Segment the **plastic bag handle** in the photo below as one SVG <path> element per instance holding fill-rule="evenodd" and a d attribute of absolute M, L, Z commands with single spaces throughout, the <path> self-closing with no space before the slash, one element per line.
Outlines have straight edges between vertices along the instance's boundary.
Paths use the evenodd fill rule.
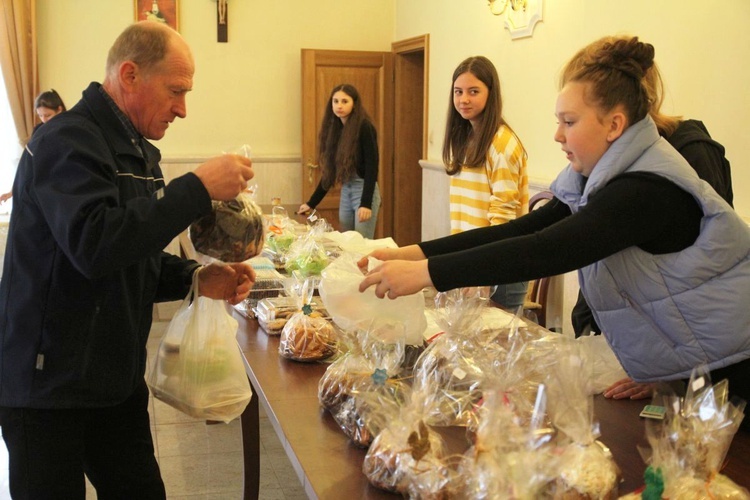
<path fill-rule="evenodd" d="M 199 280 L 198 273 L 206 266 L 200 265 L 193 271 L 191 287 L 188 294 L 191 303 L 200 296 L 199 291 Z"/>

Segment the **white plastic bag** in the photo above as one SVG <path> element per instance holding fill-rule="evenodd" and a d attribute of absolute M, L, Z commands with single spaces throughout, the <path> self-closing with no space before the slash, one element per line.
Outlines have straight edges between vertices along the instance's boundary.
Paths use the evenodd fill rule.
<path fill-rule="evenodd" d="M 406 345 L 423 345 L 423 333 L 427 325 L 425 314 L 425 300 L 422 292 L 393 299 L 380 299 L 375 294 L 374 286 L 360 293 L 358 287 L 364 277 L 357 265 L 358 255 L 350 253 L 344 253 L 321 272 L 322 279 L 319 288 L 320 295 L 327 310 L 336 324 L 344 330 L 354 330 L 358 328 L 366 328 L 375 317 L 384 322 L 399 323 L 404 325 Z"/>
<path fill-rule="evenodd" d="M 198 291 L 198 279 L 196 274 L 190 291 L 171 321 L 161 342 L 147 382 L 155 397 L 175 408 L 195 418 L 222 421 L 227 423 L 240 416 L 250 401 L 252 393 L 236 338 L 238 323 L 228 312 L 224 301 L 200 297 Z"/>
<path fill-rule="evenodd" d="M 587 385 L 589 394 L 601 394 L 614 383 L 625 378 L 628 376 L 620 364 L 617 358 L 603 335 L 591 335 L 578 337 L 576 341 L 581 347 L 581 355 L 585 357 L 591 366 L 592 373 Z"/>

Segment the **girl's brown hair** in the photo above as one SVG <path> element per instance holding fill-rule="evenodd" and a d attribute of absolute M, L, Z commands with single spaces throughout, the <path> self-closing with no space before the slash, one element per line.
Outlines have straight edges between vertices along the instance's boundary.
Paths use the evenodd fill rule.
<path fill-rule="evenodd" d="M 654 47 L 650 44 L 639 41 L 637 37 L 618 38 L 609 37 L 592 43 L 582 49 L 568 62 L 561 75 L 560 88 L 571 81 L 589 83 L 590 87 L 587 98 L 604 112 L 608 112 L 621 103 L 625 109 L 629 124 L 633 124 L 642 119 L 649 113 L 655 100 L 654 90 L 644 83 L 646 75 L 654 66 Z"/>
<path fill-rule="evenodd" d="M 653 66 L 646 70 L 642 83 L 645 89 L 650 104 L 649 109 L 649 113 L 655 122 L 660 135 L 668 137 L 676 130 L 683 118 L 679 116 L 666 115 L 660 111 L 664 100 L 664 86 L 658 66 L 654 60 Z M 590 44 L 579 52 L 569 63 L 569 65 L 579 65 L 592 54 L 602 49 L 605 43 L 611 44 L 618 40 L 629 41 L 636 37 L 625 35 L 617 36 L 606 36 Z M 560 86 L 564 85 L 563 81 Z"/>
<path fill-rule="evenodd" d="M 656 125 L 660 135 L 666 138 L 671 136 L 683 120 L 682 116 L 675 116 L 663 114 L 660 110 L 664 100 L 664 85 L 657 64 L 654 62 L 653 66 L 646 72 L 643 82 L 650 99 L 650 108 L 649 112 Z"/>
<path fill-rule="evenodd" d="M 360 95 L 356 88 L 349 84 L 341 84 L 333 88 L 328 99 L 320 129 L 318 145 L 318 160 L 322 170 L 321 179 L 323 188 L 329 189 L 337 183 L 345 183 L 355 174 L 359 151 L 359 138 L 363 122 L 372 122 L 361 102 Z M 340 91 L 344 92 L 353 100 L 353 108 L 345 124 L 333 113 L 332 100 L 335 93 Z"/>
<path fill-rule="evenodd" d="M 443 146 L 443 161 L 446 167 L 446 172 L 450 175 L 456 175 L 461 171 L 462 165 L 475 167 L 484 164 L 489 149 L 496 133 L 501 125 L 507 125 L 502 115 L 502 101 L 499 78 L 495 67 L 490 60 L 482 56 L 473 56 L 462 61 L 454 71 L 452 80 L 446 129 Z M 473 75 L 488 87 L 488 96 L 485 108 L 478 119 L 477 134 L 475 134 L 470 121 L 463 119 L 456 109 L 453 103 L 453 85 L 459 76 L 467 72 Z"/>
<path fill-rule="evenodd" d="M 34 102 L 34 108 L 45 107 L 53 110 L 57 110 L 61 107 L 61 111 L 66 111 L 67 109 L 63 101 L 59 95 L 54 89 L 50 89 L 50 90 L 42 92 L 37 96 Z"/>

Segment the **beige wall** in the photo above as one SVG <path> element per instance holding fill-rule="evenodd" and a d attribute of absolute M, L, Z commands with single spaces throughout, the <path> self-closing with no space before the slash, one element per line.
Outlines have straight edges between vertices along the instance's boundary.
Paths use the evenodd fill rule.
<path fill-rule="evenodd" d="M 745 147 L 745 118 L 750 115 L 750 95 L 744 88 L 750 77 L 750 33 L 745 27 L 750 19 L 750 1 L 727 0 L 719 4 L 679 0 L 545 0 L 544 17 L 531 38 L 511 40 L 501 18 L 490 14 L 485 0 L 291 0 L 284 2 L 229 1 L 229 43 L 216 43 L 215 2 L 208 0 L 181 0 L 180 30 L 193 48 L 197 65 L 194 92 L 189 96 L 187 120 L 176 122 L 160 145 L 166 157 L 201 157 L 244 144 L 252 145 L 254 157 L 298 157 L 300 152 L 300 73 L 299 52 L 301 48 L 340 48 L 366 50 L 388 50 L 392 41 L 430 33 L 429 159 L 439 159 L 452 69 L 468 55 L 483 54 L 491 58 L 501 72 L 506 117 L 529 150 L 532 180 L 547 184 L 564 165 L 564 159 L 552 137 L 556 121 L 553 115 L 558 71 L 575 50 L 604 34 L 633 33 L 654 44 L 667 86 L 666 111 L 703 119 L 714 137 L 725 145 L 733 168 L 736 209 L 750 219 L 750 148 Z M 57 89 L 69 105 L 75 103 L 88 82 L 102 79 L 106 51 L 118 32 L 133 20 L 133 2 L 127 0 L 92 2 L 85 0 L 37 0 L 39 23 L 40 85 Z"/>
<path fill-rule="evenodd" d="M 466 57 L 480 54 L 489 57 L 499 70 L 503 92 L 505 117 L 516 130 L 528 151 L 532 190 L 537 191 L 550 183 L 565 164 L 560 148 L 552 139 L 555 127 L 554 108 L 559 70 L 575 51 L 601 36 L 612 34 L 634 34 L 653 44 L 667 87 L 666 112 L 703 120 L 714 138 L 724 144 L 732 166 L 736 209 L 750 222 L 750 149 L 745 146 L 744 117 L 750 116 L 750 94 L 744 89 L 750 78 L 750 65 L 744 63 L 750 56 L 750 34 L 746 28 L 750 15 L 750 1 L 732 0 L 710 5 L 693 0 L 545 0 L 543 22 L 537 24 L 532 38 L 512 40 L 501 18 L 491 15 L 486 0 L 397 0 L 396 5 L 396 25 L 394 39 L 399 40 L 426 33 L 430 33 L 429 149 L 424 188 L 429 190 L 431 203 L 441 207 L 448 205 L 448 177 L 440 174 L 439 166 L 452 74 L 456 65 Z M 569 273 L 554 280 L 547 326 L 558 326 L 571 335 L 570 312 L 577 294 L 578 285 L 575 273 Z M 430 207 L 429 225 L 423 227 L 422 235 L 427 239 L 448 233 L 449 223 L 443 210 Z M 721 8 L 715 14 L 709 10 L 712 6 Z"/>
<path fill-rule="evenodd" d="M 611 34 L 634 34 L 653 44 L 667 87 L 665 111 L 704 121 L 713 137 L 725 146 L 732 166 L 736 210 L 750 221 L 750 150 L 747 146 L 745 118 L 750 116 L 750 94 L 746 89 L 750 74 L 750 32 L 747 28 L 750 17 L 750 2 L 746 0 L 728 0 L 718 3 L 678 0 L 545 0 L 543 22 L 537 24 L 532 38 L 511 40 L 501 18 L 491 15 L 486 0 L 397 0 L 395 40 L 430 33 L 429 158 L 440 159 L 452 71 L 464 57 L 480 54 L 489 57 L 496 65 L 500 74 L 506 118 L 515 129 L 529 152 L 530 176 L 541 184 L 550 182 L 566 163 L 560 149 L 552 139 L 555 126 L 554 110 L 558 71 L 574 52 L 594 39 Z"/>
<path fill-rule="evenodd" d="M 439 163 L 452 70 L 463 58 L 481 53 L 492 59 L 500 72 L 507 118 L 529 151 L 532 188 L 543 189 L 564 165 L 564 159 L 553 137 L 557 74 L 564 63 L 578 48 L 605 34 L 633 33 L 654 44 L 667 87 L 666 111 L 703 120 L 715 138 L 725 145 L 732 167 L 737 212 L 750 219 L 750 148 L 745 147 L 745 118 L 750 115 L 750 94 L 744 89 L 750 78 L 750 40 L 750 0 L 726 0 L 720 3 L 677 0 L 545 0 L 544 21 L 537 25 L 532 38 L 511 40 L 501 18 L 491 15 L 485 0 L 291 0 L 280 2 L 229 0 L 229 43 L 216 43 L 215 2 L 210 0 L 181 0 L 180 31 L 193 48 L 197 66 L 194 89 L 188 99 L 188 119 L 175 123 L 159 145 L 169 162 L 168 175 L 191 167 L 202 158 L 244 144 L 252 145 L 261 197 L 282 195 L 284 202 L 298 203 L 301 179 L 298 169 L 300 150 L 300 48 L 368 50 L 390 50 L 390 42 L 424 34 L 430 34 L 429 163 Z M 107 50 L 116 35 L 133 20 L 133 1 L 38 0 L 40 84 L 58 89 L 68 105 L 73 105 L 88 82 L 102 79 Z M 432 200 L 440 199 L 439 190 L 445 191 L 447 212 L 447 178 L 437 169 L 426 174 Z M 432 226 L 423 228 L 423 234 L 433 237 L 447 232 L 447 216 L 435 220 L 435 210 L 430 210 Z M 550 322 L 569 328 L 569 303 Z M 565 295 L 574 297 L 576 282 L 568 276 Z"/>
<path fill-rule="evenodd" d="M 165 156 L 206 156 L 249 143 L 255 156 L 299 156 L 301 148 L 300 48 L 371 50 L 390 50 L 394 21 L 394 0 L 345 1 L 341 0 L 229 1 L 229 43 L 216 43 L 216 2 L 211 0 L 180 0 L 180 31 L 193 49 L 197 69 L 194 81 L 194 91 L 188 96 L 188 117 L 173 124 L 165 138 L 158 144 Z M 40 85 L 57 89 L 67 104 L 73 105 L 89 81 L 102 81 L 107 51 L 114 39 L 134 18 L 133 0 L 36 0 L 38 12 Z"/>

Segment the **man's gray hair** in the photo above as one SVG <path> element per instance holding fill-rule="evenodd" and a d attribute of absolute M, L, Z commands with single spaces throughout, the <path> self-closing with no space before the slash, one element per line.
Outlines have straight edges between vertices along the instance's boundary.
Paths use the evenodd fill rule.
<path fill-rule="evenodd" d="M 170 40 L 170 32 L 155 23 L 146 21 L 132 24 L 121 33 L 115 41 L 109 51 L 106 63 L 106 77 L 113 77 L 122 62 L 131 61 L 137 64 L 142 71 L 149 72 L 160 62 L 165 58 Z"/>

